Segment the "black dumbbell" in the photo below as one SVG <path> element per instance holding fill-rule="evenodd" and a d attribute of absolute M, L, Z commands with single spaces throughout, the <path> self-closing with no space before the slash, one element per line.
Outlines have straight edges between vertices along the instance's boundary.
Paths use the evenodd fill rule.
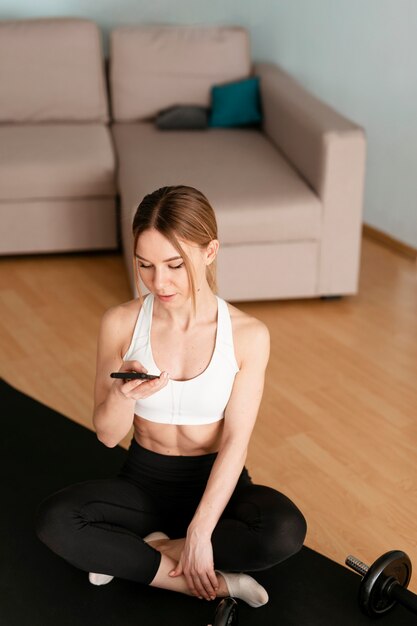
<path fill-rule="evenodd" d="M 217 607 L 213 623 L 213 626 L 237 626 L 238 622 L 238 603 L 234 598 L 230 597 L 226 597 L 221 601 Z"/>
<path fill-rule="evenodd" d="M 407 554 L 401 551 L 395 550 L 385 553 L 380 557 L 369 567 L 355 557 L 349 555 L 345 561 L 348 566 L 353 569 L 363 577 L 359 591 L 359 604 L 364 613 L 372 617 L 381 615 L 389 611 L 397 602 L 417 615 L 417 595 L 407 590 L 412 570 L 411 562 Z"/>

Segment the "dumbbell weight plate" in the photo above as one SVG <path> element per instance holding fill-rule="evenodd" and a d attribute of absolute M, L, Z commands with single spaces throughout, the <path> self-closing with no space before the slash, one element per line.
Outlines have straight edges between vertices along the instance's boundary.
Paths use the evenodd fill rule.
<path fill-rule="evenodd" d="M 213 624 L 213 626 L 237 626 L 238 622 L 237 609 L 238 605 L 235 599 L 231 597 L 226 597 L 221 601 L 217 607 Z"/>
<path fill-rule="evenodd" d="M 390 551 L 379 557 L 369 569 L 361 583 L 359 593 L 359 603 L 363 611 L 370 616 L 373 617 L 383 614 L 390 610 L 396 602 L 388 597 L 384 591 L 389 581 L 396 580 L 402 587 L 406 588 L 411 577 L 412 568 L 410 559 L 403 551 Z"/>

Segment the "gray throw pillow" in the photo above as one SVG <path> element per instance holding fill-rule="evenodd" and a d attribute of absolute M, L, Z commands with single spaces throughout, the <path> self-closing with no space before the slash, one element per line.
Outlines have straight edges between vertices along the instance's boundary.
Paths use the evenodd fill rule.
<path fill-rule="evenodd" d="M 208 127 L 208 114 L 209 110 L 205 107 L 189 105 L 176 105 L 162 111 L 156 116 L 156 126 L 162 130 L 183 130 L 204 129 Z"/>

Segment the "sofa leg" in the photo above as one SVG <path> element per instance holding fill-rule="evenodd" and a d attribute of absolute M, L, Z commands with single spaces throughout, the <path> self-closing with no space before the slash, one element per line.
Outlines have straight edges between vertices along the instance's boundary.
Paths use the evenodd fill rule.
<path fill-rule="evenodd" d="M 339 295 L 323 295 L 319 297 L 321 298 L 319 299 L 326 301 L 334 301 L 341 300 L 343 296 Z"/>

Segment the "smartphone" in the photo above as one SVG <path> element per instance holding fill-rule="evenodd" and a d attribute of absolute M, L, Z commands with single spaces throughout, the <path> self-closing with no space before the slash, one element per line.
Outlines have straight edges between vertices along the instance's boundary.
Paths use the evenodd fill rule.
<path fill-rule="evenodd" d="M 156 379 L 161 377 L 154 375 L 152 375 L 140 372 L 130 372 L 126 371 L 128 372 L 114 372 L 109 375 L 113 378 L 133 380 L 134 379 L 136 379 L 151 380 Z"/>

